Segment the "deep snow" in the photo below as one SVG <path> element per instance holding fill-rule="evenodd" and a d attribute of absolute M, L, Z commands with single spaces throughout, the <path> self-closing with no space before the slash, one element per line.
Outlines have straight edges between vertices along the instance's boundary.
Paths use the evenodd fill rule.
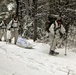
<path fill-rule="evenodd" d="M 29 40 L 27 41 L 33 45 L 33 49 L 26 49 L 19 47 L 16 45 L 7 43 L 6 45 L 6 42 L 0 42 L 0 75 L 76 75 L 76 53 L 71 51 L 70 48 L 67 53 L 69 54 L 66 57 L 64 54 L 65 50 L 64 52 L 65 48 L 61 49 L 56 49 L 61 53 L 57 56 L 53 56 L 49 55 L 49 45 L 47 44 L 33 42 L 32 40 Z"/>

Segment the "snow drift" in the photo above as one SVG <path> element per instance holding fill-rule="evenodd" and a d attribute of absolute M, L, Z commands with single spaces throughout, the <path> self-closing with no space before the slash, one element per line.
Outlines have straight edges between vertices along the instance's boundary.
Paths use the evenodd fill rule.
<path fill-rule="evenodd" d="M 75 53 L 70 50 L 68 50 L 68 54 L 66 57 L 64 54 L 64 48 L 62 49 L 56 49 L 61 53 L 57 56 L 52 56 L 48 54 L 49 52 L 49 45 L 47 44 L 33 42 L 32 40 L 26 40 L 34 46 L 34 49 L 28 49 L 22 48 L 18 46 L 11 44 L 6 44 L 6 42 L 0 42 L 0 75 L 76 75 L 76 60 L 75 56 L 76 58 L 76 53 Z"/>

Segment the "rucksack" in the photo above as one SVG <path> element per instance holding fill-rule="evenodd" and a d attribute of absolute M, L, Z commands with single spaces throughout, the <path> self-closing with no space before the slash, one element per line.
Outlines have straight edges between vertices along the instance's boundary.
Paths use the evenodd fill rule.
<path fill-rule="evenodd" d="M 57 18 L 58 17 L 50 16 L 49 14 L 48 19 L 45 23 L 45 31 L 50 32 L 49 29 L 52 24 L 53 23 L 54 23 Z"/>
<path fill-rule="evenodd" d="M 12 20 L 11 28 L 17 28 L 18 27 L 17 23 L 19 22 Z M 15 22 L 16 24 L 17 25 L 14 24 Z"/>
<path fill-rule="evenodd" d="M 48 21 L 46 21 L 45 25 L 45 29 L 47 32 L 51 32 L 49 30 L 50 26 L 54 23 L 54 34 L 56 34 L 56 31 L 60 29 L 61 28 L 62 20 L 63 19 L 57 20 L 58 18 L 57 17 L 49 16 L 48 17 Z M 59 25 L 59 20 L 61 22 L 60 26 L 56 28 L 56 26 L 55 22 L 56 20 Z M 59 31 L 60 35 L 61 39 L 63 35 L 61 32 L 61 31 Z"/>
<path fill-rule="evenodd" d="M 57 21 L 58 25 L 59 23 L 59 26 L 57 28 L 55 22 L 54 24 L 54 34 L 56 34 L 56 31 L 59 30 L 60 38 L 62 38 L 64 34 L 65 30 L 64 26 L 62 24 L 62 19 L 58 20 Z M 59 20 L 60 22 L 58 23 L 58 22 Z M 62 31 L 62 29 L 63 29 L 63 30 Z"/>

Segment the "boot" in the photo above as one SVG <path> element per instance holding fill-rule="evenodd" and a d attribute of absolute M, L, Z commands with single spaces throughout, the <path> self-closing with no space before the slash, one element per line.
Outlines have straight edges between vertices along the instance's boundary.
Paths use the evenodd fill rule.
<path fill-rule="evenodd" d="M 54 54 L 54 51 L 52 50 L 51 49 L 49 54 L 52 55 Z"/>
<path fill-rule="evenodd" d="M 1 38 L 0 41 L 2 41 Z"/>
<path fill-rule="evenodd" d="M 4 40 L 5 42 L 7 41 L 5 40 Z"/>
<path fill-rule="evenodd" d="M 52 55 L 58 55 L 59 53 L 60 52 L 56 52 L 53 50 L 51 50 L 49 54 Z"/>
<path fill-rule="evenodd" d="M 11 43 L 11 39 L 9 39 L 9 43 Z"/>
<path fill-rule="evenodd" d="M 16 41 L 14 43 L 16 46 Z"/>
<path fill-rule="evenodd" d="M 14 44 L 16 45 L 16 41 Z"/>

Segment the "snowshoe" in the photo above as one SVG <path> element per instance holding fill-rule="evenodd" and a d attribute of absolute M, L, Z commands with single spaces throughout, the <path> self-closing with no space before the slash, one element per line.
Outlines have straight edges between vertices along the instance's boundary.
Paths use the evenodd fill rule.
<path fill-rule="evenodd" d="M 52 55 L 58 55 L 59 53 L 60 52 L 56 52 L 52 50 L 51 50 L 49 54 Z"/>

